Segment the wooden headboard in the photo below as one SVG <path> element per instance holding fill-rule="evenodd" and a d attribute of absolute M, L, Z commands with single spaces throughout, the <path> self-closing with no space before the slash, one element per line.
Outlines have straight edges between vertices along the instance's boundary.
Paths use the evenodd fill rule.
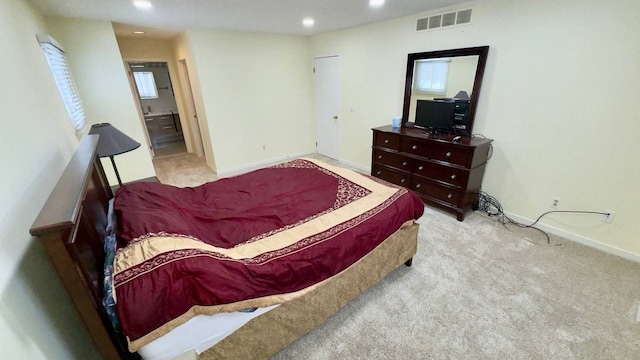
<path fill-rule="evenodd" d="M 125 336 L 115 332 L 102 305 L 103 292 L 104 258 L 103 241 L 107 223 L 108 201 L 114 197 L 96 151 L 98 135 L 85 135 L 30 230 L 31 235 L 38 237 L 42 240 L 48 254 L 97 348 L 104 359 L 139 359 L 139 355 L 128 352 Z"/>

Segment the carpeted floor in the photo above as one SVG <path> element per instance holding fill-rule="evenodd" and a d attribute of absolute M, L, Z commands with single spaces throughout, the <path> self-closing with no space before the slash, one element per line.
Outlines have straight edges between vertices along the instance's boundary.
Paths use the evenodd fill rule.
<path fill-rule="evenodd" d="M 456 221 L 454 216 L 427 207 L 420 221 L 419 249 L 411 268 L 402 266 L 360 296 L 323 324 L 276 355 L 275 359 L 640 359 L 640 326 L 638 310 L 640 295 L 640 265 L 563 239 L 552 237 L 552 245 L 537 245 L 532 242 L 544 243 L 543 237 L 534 230 L 505 227 L 478 214 L 469 214 L 463 223 Z M 157 172 L 161 182 L 183 186 L 194 186 L 202 180 L 211 181 L 216 177 L 203 168 L 188 170 L 189 158 L 171 157 L 176 164 L 162 163 L 167 173 Z M 182 175 L 168 171 L 182 168 Z"/>
<path fill-rule="evenodd" d="M 478 214 L 470 214 L 462 224 L 452 216 L 427 207 L 425 214 L 420 220 L 419 249 L 411 268 L 401 267 L 359 297 L 323 324 L 276 355 L 273 359 L 449 359 L 640 359 L 640 323 L 636 321 L 640 296 L 640 265 L 569 241 L 552 237 L 552 244 L 564 243 L 560 246 L 536 245 L 526 240 L 544 242 L 542 235 L 531 229 L 507 228 Z"/>

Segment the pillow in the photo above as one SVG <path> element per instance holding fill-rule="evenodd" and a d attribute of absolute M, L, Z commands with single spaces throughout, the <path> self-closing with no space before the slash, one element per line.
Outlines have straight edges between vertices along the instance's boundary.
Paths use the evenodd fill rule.
<path fill-rule="evenodd" d="M 115 305 L 116 305 L 115 299 L 113 296 L 113 285 L 114 259 L 116 252 L 117 243 L 115 231 L 116 226 L 116 221 L 113 203 L 114 203 L 114 199 L 109 200 L 108 221 L 103 244 L 105 253 L 104 272 L 104 297 L 102 303 L 112 323 L 113 327 L 117 332 L 121 332 L 120 324 L 117 318 Z"/>

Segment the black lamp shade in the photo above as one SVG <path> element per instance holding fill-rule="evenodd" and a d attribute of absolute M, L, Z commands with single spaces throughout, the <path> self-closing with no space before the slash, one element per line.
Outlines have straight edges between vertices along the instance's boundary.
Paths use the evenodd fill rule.
<path fill-rule="evenodd" d="M 93 124 L 88 134 L 94 135 L 95 134 L 99 135 L 97 151 L 99 157 L 109 157 L 113 166 L 115 174 L 119 184 L 119 185 L 123 185 L 114 160 L 114 156 L 131 151 L 140 147 L 140 144 L 123 133 L 108 123 Z"/>
<path fill-rule="evenodd" d="M 92 125 L 89 134 L 96 134 L 100 135 L 97 148 L 98 156 L 101 157 L 110 157 L 131 151 L 140 147 L 140 143 L 137 142 L 111 125 L 110 123 L 101 123 Z"/>

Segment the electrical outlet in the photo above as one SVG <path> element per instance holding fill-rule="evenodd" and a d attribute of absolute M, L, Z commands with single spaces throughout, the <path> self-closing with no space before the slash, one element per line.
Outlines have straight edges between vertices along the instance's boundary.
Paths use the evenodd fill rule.
<path fill-rule="evenodd" d="M 555 209 L 558 209 L 560 204 L 560 198 L 556 197 L 554 198 L 553 198 L 552 202 L 551 207 Z"/>
<path fill-rule="evenodd" d="M 611 223 L 612 222 L 615 215 L 615 213 L 611 211 L 605 210 L 604 212 L 609 214 L 606 214 L 602 215 L 602 221 L 607 223 Z"/>

